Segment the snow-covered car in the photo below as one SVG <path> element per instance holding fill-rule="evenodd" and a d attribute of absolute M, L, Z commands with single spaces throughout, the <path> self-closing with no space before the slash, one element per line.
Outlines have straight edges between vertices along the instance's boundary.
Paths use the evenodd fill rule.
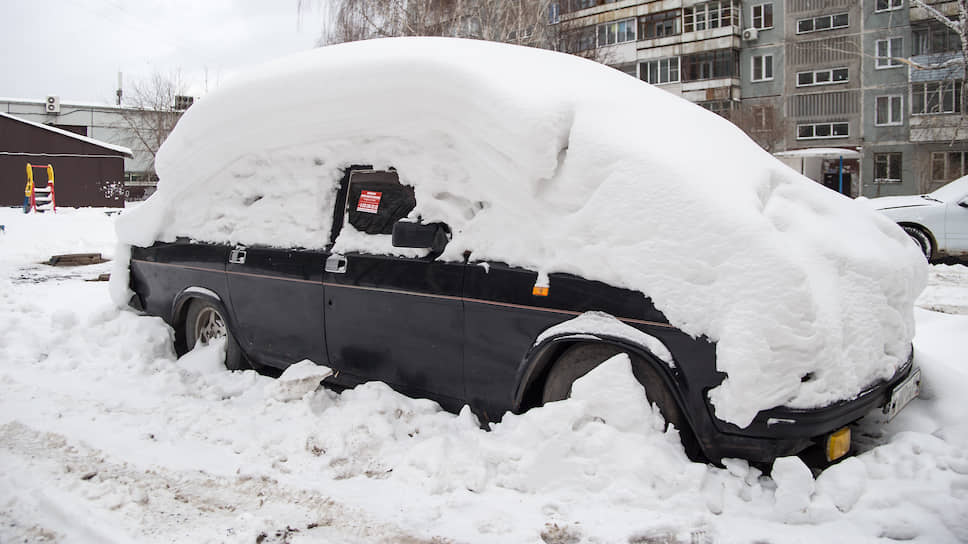
<path fill-rule="evenodd" d="M 816 447 L 830 461 L 848 452 L 850 424 L 872 411 L 890 418 L 918 393 L 920 375 L 912 361 L 913 301 L 924 286 L 927 267 L 901 229 L 869 208 L 828 191 L 775 160 L 730 123 L 687 101 L 589 60 L 547 51 L 477 41 L 413 38 L 364 41 L 319 49 L 259 67 L 192 105 L 157 155 L 158 191 L 143 204 L 119 217 L 118 232 L 124 247 L 111 283 L 115 299 L 161 317 L 173 327 L 178 350 L 225 336 L 228 368 L 283 367 L 308 359 L 335 371 L 327 382 L 344 388 L 373 379 L 455 410 L 466 404 L 488 421 L 568 397 L 573 381 L 614 356 L 628 353 L 637 378 L 694 458 L 742 457 L 760 462 Z"/>
<path fill-rule="evenodd" d="M 928 259 L 947 257 L 968 257 L 968 175 L 950 182 L 929 194 L 904 196 L 882 197 L 871 199 L 871 204 L 903 228 L 916 243 Z"/>

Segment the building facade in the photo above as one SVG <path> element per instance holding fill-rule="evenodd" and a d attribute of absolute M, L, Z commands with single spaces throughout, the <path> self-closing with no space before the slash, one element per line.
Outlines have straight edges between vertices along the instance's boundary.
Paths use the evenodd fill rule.
<path fill-rule="evenodd" d="M 600 61 L 703 106 L 733 121 L 769 152 L 824 148 L 846 148 L 861 158 L 834 159 L 819 153 L 810 175 L 826 186 L 852 196 L 876 196 L 927 192 L 968 172 L 968 136 L 960 96 L 962 81 L 961 68 L 929 69 L 962 53 L 959 38 L 924 10 L 910 5 L 908 0 L 660 0 L 642 1 L 564 0 L 558 9 L 565 50 Z M 929 2 L 951 17 L 957 14 L 957 1 Z"/>

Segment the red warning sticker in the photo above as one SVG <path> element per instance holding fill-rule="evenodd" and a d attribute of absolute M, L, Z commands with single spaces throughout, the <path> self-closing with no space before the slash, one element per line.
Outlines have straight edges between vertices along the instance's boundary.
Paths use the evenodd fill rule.
<path fill-rule="evenodd" d="M 382 195 L 382 192 L 362 191 L 358 202 L 357 211 L 369 213 L 377 213 Z"/>

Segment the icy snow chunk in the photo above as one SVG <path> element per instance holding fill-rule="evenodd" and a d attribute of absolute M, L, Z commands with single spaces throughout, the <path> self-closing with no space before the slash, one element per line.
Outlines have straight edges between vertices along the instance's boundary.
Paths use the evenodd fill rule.
<path fill-rule="evenodd" d="M 840 511 L 847 512 L 851 510 L 865 491 L 867 487 L 867 473 L 864 463 L 856 458 L 850 457 L 833 466 L 826 469 L 816 480 L 818 494 L 829 497 Z"/>
<path fill-rule="evenodd" d="M 265 387 L 265 397 L 281 401 L 287 401 L 300 399 L 306 394 L 316 390 L 324 379 L 332 375 L 333 371 L 328 367 L 317 364 L 310 360 L 303 360 L 288 367 L 275 381 L 268 383 Z"/>
<path fill-rule="evenodd" d="M 583 402 L 585 413 L 589 416 L 599 418 L 604 423 L 621 430 L 630 430 L 646 422 L 663 419 L 657 410 L 653 410 L 646 396 L 646 391 L 633 374 L 629 356 L 623 353 L 613 356 L 574 382 L 571 393 L 571 399 Z"/>
<path fill-rule="evenodd" d="M 775 494 L 775 508 L 786 522 L 802 522 L 806 520 L 806 515 L 815 486 L 815 481 L 809 468 L 797 457 L 785 457 L 774 460 L 771 476 L 776 483 L 777 487 Z"/>
<path fill-rule="evenodd" d="M 178 361 L 178 365 L 182 368 L 194 374 L 205 375 L 222 373 L 227 372 L 224 362 L 225 360 L 226 338 L 222 337 L 214 340 L 206 344 L 199 343 L 190 351 L 181 357 Z"/>

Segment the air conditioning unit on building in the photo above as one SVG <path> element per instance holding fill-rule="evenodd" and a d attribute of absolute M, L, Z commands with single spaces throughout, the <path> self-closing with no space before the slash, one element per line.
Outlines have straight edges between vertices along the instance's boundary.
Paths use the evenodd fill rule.
<path fill-rule="evenodd" d="M 45 109 L 46 113 L 60 113 L 60 102 L 58 96 L 47 96 L 45 104 Z"/>
<path fill-rule="evenodd" d="M 758 29 L 754 28 L 748 28 L 743 31 L 742 38 L 745 41 L 752 41 L 757 40 L 758 36 Z"/>

